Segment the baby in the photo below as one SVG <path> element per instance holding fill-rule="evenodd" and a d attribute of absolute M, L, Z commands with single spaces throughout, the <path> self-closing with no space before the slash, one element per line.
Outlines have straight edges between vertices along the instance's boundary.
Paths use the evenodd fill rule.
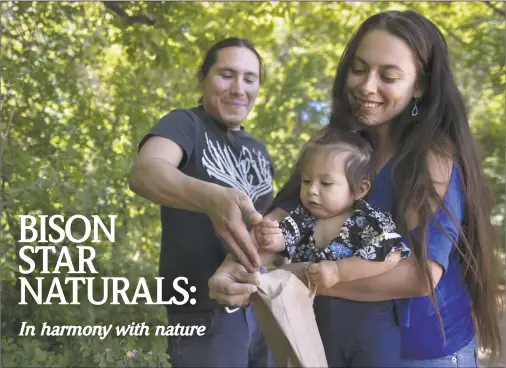
<path fill-rule="evenodd" d="M 275 255 L 275 250 L 293 262 L 282 267 L 296 274 L 301 280 L 306 281 L 306 269 L 311 283 L 321 288 L 330 288 L 337 283 L 375 276 L 392 269 L 401 259 L 410 256 L 410 250 L 403 242 L 389 213 L 372 207 L 364 199 L 368 192 L 375 175 L 372 146 L 358 134 L 325 127 L 304 146 L 295 169 L 300 175 L 300 197 L 297 205 L 286 206 L 287 201 L 281 202 L 279 206 L 292 208 L 289 215 L 278 223 L 265 219 L 253 231 L 264 264 L 279 260 L 279 255 Z M 328 362 L 334 366 L 345 367 L 395 367 L 401 364 L 401 348 L 400 331 L 393 301 L 360 302 L 328 296 L 317 296 L 314 301 L 314 310 Z"/>
<path fill-rule="evenodd" d="M 339 131 L 334 129 L 325 128 L 312 138 L 303 148 L 296 167 L 301 174 L 300 204 L 284 219 L 278 223 L 265 219 L 255 228 L 254 233 L 260 248 L 277 251 L 294 262 L 310 262 L 308 269 L 311 282 L 318 286 L 328 288 L 341 281 L 348 281 L 375 276 L 393 268 L 399 260 L 408 256 L 411 252 L 401 240 L 401 236 L 397 233 L 395 224 L 388 212 L 373 208 L 363 199 L 368 192 L 375 174 L 375 167 L 372 157 L 372 148 L 368 142 L 356 133 Z"/>

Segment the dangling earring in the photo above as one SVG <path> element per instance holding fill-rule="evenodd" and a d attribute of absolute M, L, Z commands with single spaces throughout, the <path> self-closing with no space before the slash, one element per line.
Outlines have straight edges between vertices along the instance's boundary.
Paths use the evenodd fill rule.
<path fill-rule="evenodd" d="M 418 110 L 416 97 L 414 100 L 414 104 L 411 115 L 414 117 L 418 115 Z"/>

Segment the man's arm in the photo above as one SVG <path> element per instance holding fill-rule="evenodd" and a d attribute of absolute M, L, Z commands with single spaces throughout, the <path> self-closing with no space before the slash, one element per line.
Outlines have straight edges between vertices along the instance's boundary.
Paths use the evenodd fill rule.
<path fill-rule="evenodd" d="M 379 301 L 429 295 L 431 290 L 430 284 L 425 281 L 425 276 L 412 255 L 411 257 L 401 261 L 392 270 L 374 277 L 348 282 L 338 283 L 331 288 L 317 290 L 323 295 L 333 296 L 358 301 Z M 428 262 L 429 269 L 432 279 L 432 286 L 435 287 L 441 278 L 448 262 L 448 258 L 452 247 L 452 241 L 445 236 L 438 236 L 435 240 L 428 238 L 428 251 L 434 253 Z M 427 163 L 434 188 L 442 199 L 448 190 L 452 173 L 453 163 L 451 157 L 439 156 L 432 152 L 428 155 Z M 406 219 L 409 229 L 415 229 L 419 223 L 418 215 L 415 204 L 408 208 Z M 430 200 L 432 210 L 435 212 L 439 206 L 438 202 Z M 453 232 L 457 234 L 459 230 L 453 229 Z M 451 220 L 450 225 L 454 226 Z"/>
<path fill-rule="evenodd" d="M 223 187 L 196 179 L 182 173 L 178 168 L 183 158 L 183 150 L 178 144 L 171 140 L 160 136 L 153 136 L 147 140 L 141 149 L 131 170 L 129 185 L 131 190 L 142 197 L 160 205 L 197 212 L 206 213 L 213 194 L 218 195 Z"/>
<path fill-rule="evenodd" d="M 178 168 L 183 158 L 183 150 L 179 145 L 170 139 L 158 136 L 153 136 L 147 140 L 142 147 L 130 173 L 130 189 L 137 194 L 153 202 L 170 207 L 204 213 L 208 215 L 218 236 L 224 241 L 225 245 L 238 261 L 252 272 L 260 262 L 259 256 L 248 234 L 243 218 L 253 224 L 261 221 L 262 217 L 255 209 L 251 200 L 246 194 L 236 189 L 224 187 L 193 178 L 182 173 Z"/>

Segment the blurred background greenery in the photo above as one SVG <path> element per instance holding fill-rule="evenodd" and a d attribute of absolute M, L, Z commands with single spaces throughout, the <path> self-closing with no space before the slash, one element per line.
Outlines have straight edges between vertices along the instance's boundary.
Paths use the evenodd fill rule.
<path fill-rule="evenodd" d="M 505 4 L 500 2 L 475 3 L 447 2 L 414 3 L 400 2 L 242 2 L 238 3 L 174 2 L 97 2 L 92 3 L 8 2 L 0 4 L 1 43 L 0 52 L 1 78 L 0 109 L 1 155 L 0 178 L 2 297 L 1 325 L 3 366 L 167 366 L 165 351 L 166 338 L 156 336 L 100 339 L 96 337 L 17 337 L 22 320 L 38 327 L 45 321 L 50 325 L 125 324 L 144 321 L 152 325 L 166 323 L 162 306 L 35 305 L 20 305 L 19 261 L 19 215 L 60 214 L 66 217 L 117 214 L 116 243 L 94 243 L 97 252 L 96 267 L 100 276 L 128 277 L 135 286 L 140 276 L 153 280 L 157 273 L 160 232 L 158 207 L 134 195 L 128 188 L 128 174 L 140 139 L 162 115 L 173 109 L 195 106 L 199 96 L 196 73 L 206 50 L 215 42 L 229 36 L 245 37 L 253 41 L 263 56 L 267 67 L 267 78 L 253 111 L 246 123 L 247 129 L 266 143 L 276 165 L 275 188 L 279 188 L 287 177 L 299 148 L 316 128 L 327 121 L 331 85 L 343 48 L 361 22 L 374 13 L 390 9 L 413 9 L 427 16 L 441 28 L 449 43 L 454 70 L 469 110 L 473 132 L 481 145 L 486 173 L 493 187 L 497 203 L 494 219 L 504 243 L 505 187 L 505 49 Z M 27 276 L 34 285 L 37 271 Z M 64 287 L 65 294 L 71 295 L 70 284 Z M 42 259 L 33 257 L 38 266 Z"/>

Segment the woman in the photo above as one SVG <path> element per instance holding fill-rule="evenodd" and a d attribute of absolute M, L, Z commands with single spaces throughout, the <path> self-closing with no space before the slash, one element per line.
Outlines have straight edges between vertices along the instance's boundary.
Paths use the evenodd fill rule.
<path fill-rule="evenodd" d="M 500 351 L 499 315 L 496 294 L 499 272 L 497 261 L 498 239 L 490 220 L 493 202 L 470 129 L 464 104 L 451 71 L 446 41 L 435 25 L 423 16 L 411 11 L 398 12 L 393 11 L 374 15 L 362 24 L 347 46 L 339 65 L 332 92 L 333 104 L 329 125 L 352 130 L 357 129 L 372 140 L 378 157 L 377 178 L 367 199 L 372 205 L 392 212 L 399 228 L 413 252 L 411 259 L 400 262 L 392 271 L 373 278 L 338 284 L 330 289 L 320 289 L 321 298 L 315 302 L 315 314 L 332 309 L 332 296 L 358 302 L 393 300 L 401 329 L 403 367 L 436 367 L 477 366 L 475 335 L 476 330 L 481 346 L 491 351 L 492 357 L 497 357 Z M 223 303 L 242 304 L 247 302 L 246 287 L 239 284 L 245 277 L 240 266 L 227 260 L 210 281 L 211 296 Z M 292 177 L 275 199 L 269 219 L 282 219 L 294 205 L 300 183 L 296 169 Z M 337 317 L 335 322 L 319 325 L 327 355 L 331 355 L 332 338 L 337 333 L 347 333 L 342 320 Z M 333 357 L 327 356 L 331 366 Z"/>

